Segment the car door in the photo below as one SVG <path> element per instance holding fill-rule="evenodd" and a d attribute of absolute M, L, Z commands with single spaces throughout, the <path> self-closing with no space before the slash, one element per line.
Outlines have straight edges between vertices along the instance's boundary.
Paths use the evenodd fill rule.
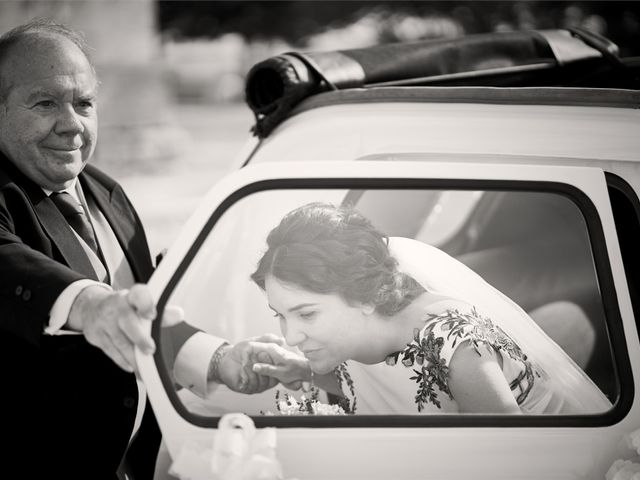
<path fill-rule="evenodd" d="M 208 455 L 216 438 L 218 421 L 225 413 L 238 412 L 249 414 L 257 427 L 276 427 L 277 454 L 286 478 L 314 479 L 395 478 L 603 478 L 613 461 L 621 455 L 624 436 L 640 427 L 640 406 L 634 390 L 639 377 L 640 351 L 635 317 L 613 212 L 607 176 L 601 169 L 586 167 L 454 161 L 445 162 L 383 161 L 282 163 L 251 165 L 231 174 L 214 186 L 182 231 L 150 281 L 160 318 L 168 304 L 182 307 L 186 321 L 209 334 L 234 342 L 266 332 L 281 333 L 263 294 L 248 278 L 265 248 L 266 235 L 289 210 L 310 202 L 349 203 L 365 212 L 390 235 L 405 235 L 452 249 L 451 253 L 494 280 L 504 276 L 503 287 L 522 281 L 526 288 L 512 290 L 533 318 L 581 366 L 611 401 L 611 408 L 588 414 L 554 415 L 420 414 L 414 411 L 378 410 L 371 406 L 355 415 L 278 415 L 275 391 L 299 397 L 301 393 L 277 388 L 255 395 L 240 395 L 220 385 L 205 399 L 175 384 L 163 347 L 161 321 L 153 322 L 152 332 L 159 348 L 154 357 L 136 353 L 141 376 L 145 384 L 169 454 L 161 469 L 187 454 Z M 507 214 L 487 219 L 487 207 L 472 215 L 483 197 L 494 203 L 507 198 Z M 396 220 L 401 217 L 414 219 L 410 229 Z M 558 224 L 567 226 L 561 233 L 553 234 Z M 481 239 L 481 224 L 490 230 Z M 447 228 L 447 234 L 432 231 Z M 566 311 L 566 304 L 578 305 Z M 329 394 L 321 400 L 331 403 Z"/>

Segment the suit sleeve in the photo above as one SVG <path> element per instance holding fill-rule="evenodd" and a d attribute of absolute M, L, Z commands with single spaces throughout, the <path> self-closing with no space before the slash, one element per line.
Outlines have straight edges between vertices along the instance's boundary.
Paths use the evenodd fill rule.
<path fill-rule="evenodd" d="M 62 291 L 70 284 L 86 277 L 74 271 L 52 258 L 51 245 L 41 241 L 39 236 L 34 234 L 32 239 L 24 239 L 18 236 L 16 223 L 33 225 L 28 234 L 38 228 L 38 222 L 33 212 L 26 208 L 14 212 L 10 212 L 4 192 L 0 196 L 0 263 L 2 270 L 0 277 L 0 317 L 2 321 L 0 328 L 37 345 L 49 318 L 50 309 Z M 34 245 L 27 244 L 27 240 L 32 240 Z"/>
<path fill-rule="evenodd" d="M 208 370 L 213 355 L 218 348 L 228 342 L 221 338 L 205 333 L 185 322 L 181 322 L 173 326 L 161 329 L 162 341 L 162 350 L 166 365 L 174 380 L 179 386 L 186 388 L 202 398 L 206 398 L 217 384 L 208 381 Z"/>

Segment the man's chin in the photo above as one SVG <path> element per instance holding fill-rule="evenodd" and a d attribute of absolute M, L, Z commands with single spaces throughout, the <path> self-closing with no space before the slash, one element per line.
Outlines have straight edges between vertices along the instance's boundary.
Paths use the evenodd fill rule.
<path fill-rule="evenodd" d="M 84 165 L 79 166 L 75 165 L 69 165 L 68 168 L 58 169 L 55 175 L 49 178 L 49 180 L 56 191 L 68 188 L 72 185 L 73 181 L 76 179 L 83 169 Z"/>
<path fill-rule="evenodd" d="M 64 161 L 58 161 L 56 165 L 57 165 L 57 169 L 58 177 L 61 180 L 67 181 L 75 179 L 82 171 L 86 164 L 80 156 L 76 157 L 74 156 L 73 158 L 69 158 Z"/>

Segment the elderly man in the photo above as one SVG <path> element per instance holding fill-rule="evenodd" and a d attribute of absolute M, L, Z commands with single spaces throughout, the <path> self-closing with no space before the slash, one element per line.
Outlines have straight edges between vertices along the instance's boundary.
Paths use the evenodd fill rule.
<path fill-rule="evenodd" d="M 46 478 L 115 478 L 133 434 L 139 392 L 135 374 L 134 345 L 150 355 L 156 348 L 145 324 L 155 317 L 155 305 L 144 284 L 153 269 L 147 242 L 137 214 L 119 184 L 89 164 L 97 139 L 97 78 L 81 37 L 65 26 L 46 21 L 36 21 L 16 28 L 0 37 L 0 347 L 3 384 L 1 410 L 4 439 L 2 468 L 5 473 L 17 467 L 20 478 L 37 478 L 35 472 L 45 472 Z M 237 392 L 254 393 L 271 387 L 277 382 L 252 372 L 251 366 L 266 344 L 250 340 L 232 346 L 182 323 L 168 328 L 177 329 L 176 381 L 203 394 L 209 381 L 224 383 Z M 143 427 L 138 437 L 149 442 L 132 448 L 139 454 L 128 465 L 137 465 L 142 473 L 134 478 L 151 478 L 160 435 L 154 420 L 147 432 Z M 144 416 L 153 421 L 148 407 Z"/>

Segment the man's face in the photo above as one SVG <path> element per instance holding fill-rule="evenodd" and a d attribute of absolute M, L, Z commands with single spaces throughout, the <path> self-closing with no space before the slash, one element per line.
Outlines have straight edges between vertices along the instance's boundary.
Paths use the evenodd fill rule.
<path fill-rule="evenodd" d="M 4 84 L 9 86 L 5 102 L 0 103 L 0 150 L 28 177 L 40 186 L 52 190 L 67 188 L 82 170 L 93 153 L 97 136 L 97 116 L 96 105 L 97 81 L 92 68 L 84 54 L 73 42 L 61 37 L 52 36 L 14 46 L 2 66 Z"/>

